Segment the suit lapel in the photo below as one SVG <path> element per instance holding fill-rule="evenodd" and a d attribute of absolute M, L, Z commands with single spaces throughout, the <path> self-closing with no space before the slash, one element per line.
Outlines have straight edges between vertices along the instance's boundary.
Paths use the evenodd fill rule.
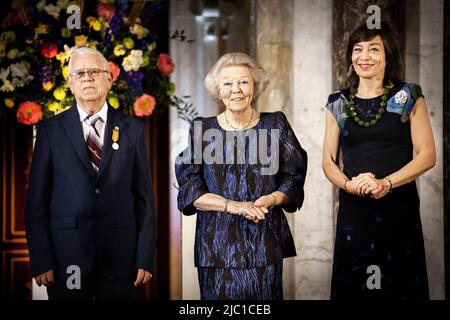
<path fill-rule="evenodd" d="M 63 125 L 70 140 L 77 154 L 88 173 L 92 176 L 95 176 L 95 172 L 91 164 L 87 149 L 86 142 L 85 142 L 81 123 L 80 122 L 80 117 L 75 103 L 65 114 L 66 114 L 63 121 Z"/>
<path fill-rule="evenodd" d="M 118 126 L 120 129 L 120 135 L 124 135 L 123 134 L 121 126 L 120 121 L 122 114 L 108 105 L 108 115 L 107 122 L 104 134 L 102 151 L 102 155 L 99 169 L 97 175 L 97 181 L 104 172 L 110 160 L 112 153 L 112 133 L 115 126 Z"/>

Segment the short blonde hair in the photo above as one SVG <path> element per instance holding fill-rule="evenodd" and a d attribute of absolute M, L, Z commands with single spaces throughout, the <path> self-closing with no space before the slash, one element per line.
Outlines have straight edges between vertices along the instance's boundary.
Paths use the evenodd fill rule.
<path fill-rule="evenodd" d="M 254 82 L 254 96 L 252 103 L 256 102 L 260 95 L 266 88 L 269 82 L 265 70 L 251 57 L 246 54 L 238 52 L 233 52 L 222 55 L 219 59 L 211 68 L 204 79 L 204 85 L 209 95 L 213 97 L 216 101 L 220 101 L 219 90 L 219 74 L 224 67 L 235 66 L 244 66 L 248 68 Z"/>

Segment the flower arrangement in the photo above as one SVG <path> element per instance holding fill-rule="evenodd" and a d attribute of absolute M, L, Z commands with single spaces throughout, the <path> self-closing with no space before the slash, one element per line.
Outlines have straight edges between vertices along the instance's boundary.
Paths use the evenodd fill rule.
<path fill-rule="evenodd" d="M 85 46 L 97 49 L 107 58 L 113 79 L 113 85 L 107 97 L 108 103 L 114 108 L 119 109 L 127 114 L 139 117 L 148 116 L 169 106 L 176 106 L 181 118 L 188 119 L 192 112 L 192 104 L 180 105 L 185 104 L 184 100 L 174 95 L 175 87 L 169 78 L 175 67 L 169 55 L 157 50 L 158 35 L 143 23 L 138 15 L 146 7 L 155 14 L 168 7 L 156 2 L 147 3 L 143 1 L 108 0 L 94 1 L 44 0 L 37 1 L 15 0 L 12 5 L 12 10 L 1 23 L 0 44 L 0 84 L 1 104 L 10 109 L 17 109 L 17 120 L 24 124 L 34 124 L 43 118 L 51 116 L 70 108 L 74 100 L 67 84 L 69 58 L 76 48 Z M 73 4 L 78 5 L 81 22 L 79 28 L 69 28 L 69 15 L 67 8 Z M 129 8 L 127 3 L 132 3 L 133 7 Z"/>

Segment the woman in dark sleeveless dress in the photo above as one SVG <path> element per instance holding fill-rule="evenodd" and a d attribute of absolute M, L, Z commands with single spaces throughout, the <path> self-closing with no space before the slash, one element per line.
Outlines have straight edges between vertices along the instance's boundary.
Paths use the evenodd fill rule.
<path fill-rule="evenodd" d="M 190 127 L 190 145 L 176 160 L 176 176 L 179 184 L 178 207 L 186 215 L 197 214 L 195 242 L 195 264 L 198 270 L 201 299 L 258 300 L 279 300 L 283 298 L 282 277 L 283 259 L 296 255 L 295 245 L 283 210 L 293 213 L 302 206 L 304 196 L 303 187 L 306 174 L 307 158 L 283 112 L 267 113 L 258 113 L 252 106 L 268 83 L 264 70 L 248 55 L 241 53 L 229 53 L 222 56 L 209 72 L 205 80 L 205 86 L 209 94 L 222 103 L 226 110 L 218 116 L 195 119 Z"/>
<path fill-rule="evenodd" d="M 419 85 L 400 81 L 401 71 L 401 57 L 388 25 L 382 24 L 380 29 L 370 30 L 364 25 L 355 30 L 349 40 L 346 57 L 349 68 L 348 88 L 332 94 L 328 97 L 323 157 L 323 170 L 328 179 L 340 189 L 333 267 L 331 299 L 425 300 L 429 297 L 425 252 L 419 208 L 419 199 L 415 179 L 435 165 L 435 145 L 425 100 Z M 338 167 L 339 149 L 343 157 L 343 171 Z"/>

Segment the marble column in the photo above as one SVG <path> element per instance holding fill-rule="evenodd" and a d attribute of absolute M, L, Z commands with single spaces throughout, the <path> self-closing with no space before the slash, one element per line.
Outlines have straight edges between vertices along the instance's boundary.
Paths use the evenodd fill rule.
<path fill-rule="evenodd" d="M 419 79 L 408 79 L 408 81 L 415 81 L 421 85 L 426 99 L 435 140 L 437 160 L 436 166 L 418 179 L 418 186 L 421 203 L 420 207 L 424 233 L 427 263 L 430 292 L 431 299 L 444 299 L 444 258 L 443 211 L 443 43 L 444 7 L 443 0 L 435 0 L 431 1 L 419 0 L 419 19 L 412 19 L 410 23 L 419 23 L 419 33 L 414 33 L 417 37 L 418 46 L 410 47 L 408 52 L 418 53 L 419 64 L 407 65 L 407 77 L 408 69 L 419 69 L 413 73 L 419 75 Z"/>
<path fill-rule="evenodd" d="M 255 24 L 255 51 L 258 62 L 267 72 L 270 82 L 264 94 L 260 97 L 256 107 L 259 112 L 265 112 L 283 111 L 291 122 L 294 109 L 292 102 L 293 74 L 293 43 L 292 38 L 293 0 L 276 1 L 270 0 L 258 0 L 254 2 Z M 286 259 L 284 262 L 284 278 L 283 282 L 285 299 L 295 299 L 295 259 Z M 293 232 L 295 214 L 287 214 L 287 219 Z"/>
<path fill-rule="evenodd" d="M 258 61 L 268 73 L 271 82 L 265 93 L 258 102 L 258 111 L 284 111 L 302 145 L 308 151 L 308 173 L 305 186 L 306 199 L 302 208 L 298 213 L 287 215 L 297 248 L 297 258 L 285 259 L 283 284 L 285 299 L 328 299 L 331 270 L 332 234 L 333 228 L 331 186 L 326 180 L 321 170 L 322 144 L 324 128 L 324 106 L 327 95 L 331 92 L 331 37 L 332 1 L 274 0 L 260 0 L 255 2 L 256 22 L 256 39 L 255 50 Z"/>
<path fill-rule="evenodd" d="M 293 25 L 294 34 L 293 85 L 293 98 L 295 110 L 292 116 L 293 120 L 293 125 L 302 145 L 308 151 L 308 171 L 305 187 L 305 202 L 295 221 L 295 236 L 298 255 L 295 262 L 295 299 L 329 299 L 330 291 L 334 225 L 333 210 L 332 186 L 325 177 L 322 170 L 322 147 L 325 124 L 325 110 L 324 106 L 328 95 L 332 89 L 332 23 L 332 0 L 310 1 L 296 1 L 293 10 L 295 19 Z"/>
<path fill-rule="evenodd" d="M 436 145 L 437 159 L 436 166 L 418 179 L 418 187 L 421 204 L 420 208 L 424 234 L 430 293 L 431 299 L 444 299 L 444 268 L 443 205 L 443 68 L 443 0 L 430 1 L 420 0 L 409 1 L 406 10 L 406 34 L 405 55 L 406 81 L 420 84 L 424 93 L 428 108 Z"/>

